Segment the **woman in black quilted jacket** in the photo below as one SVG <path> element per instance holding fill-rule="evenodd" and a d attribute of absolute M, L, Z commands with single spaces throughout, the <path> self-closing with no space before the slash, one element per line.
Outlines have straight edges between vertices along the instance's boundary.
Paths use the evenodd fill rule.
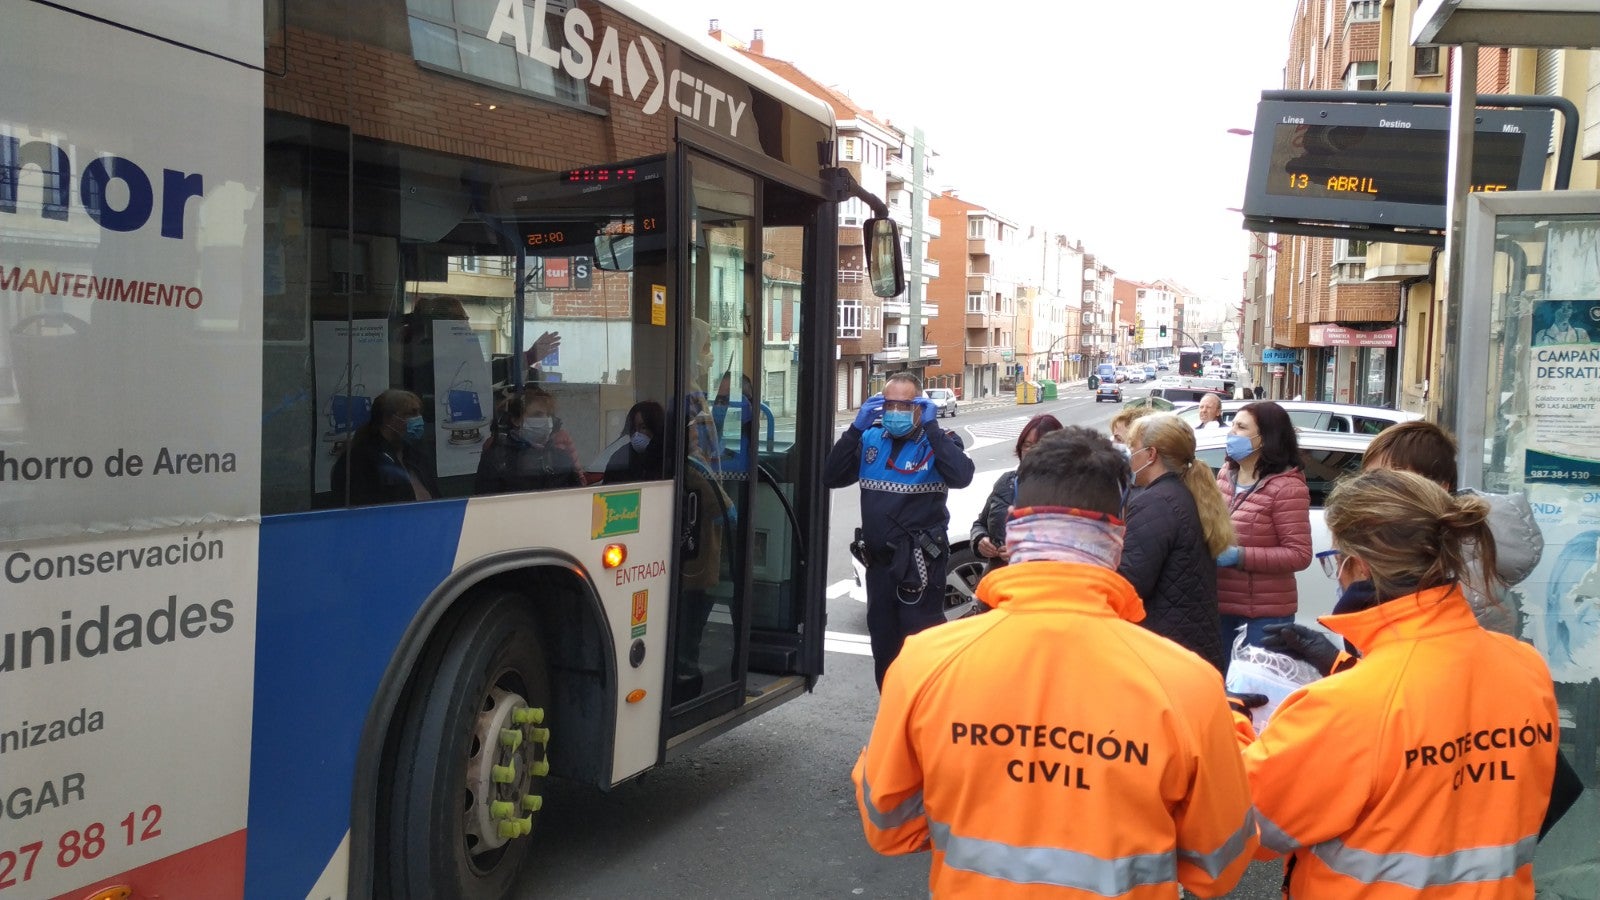
<path fill-rule="evenodd" d="M 1134 586 L 1147 612 L 1142 625 L 1193 651 L 1225 674 L 1229 655 L 1220 638 L 1215 556 L 1235 541 L 1228 511 L 1215 487 L 1214 472 L 1195 456 L 1196 445 L 1193 428 L 1174 415 L 1152 415 L 1133 421 L 1129 433 L 1129 460 L 1135 489 L 1126 503 L 1124 545 L 1118 572 Z"/>
<path fill-rule="evenodd" d="M 1003 473 L 996 482 L 978 518 L 974 521 L 970 534 L 970 543 L 979 556 L 987 560 L 986 572 L 1005 565 L 1008 554 L 1004 542 L 1006 520 L 1015 496 L 1016 470 Z M 1046 434 L 1063 428 L 1062 423 L 1051 414 L 1040 414 L 1033 417 L 1025 424 L 1018 437 L 1015 450 L 1018 460 Z"/>

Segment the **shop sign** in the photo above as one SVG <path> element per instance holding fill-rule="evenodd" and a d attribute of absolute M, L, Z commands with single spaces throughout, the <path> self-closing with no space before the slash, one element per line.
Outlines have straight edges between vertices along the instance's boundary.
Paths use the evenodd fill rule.
<path fill-rule="evenodd" d="M 1315 346 L 1328 347 L 1350 347 L 1391 348 L 1397 346 L 1398 328 L 1394 327 L 1376 331 L 1364 331 L 1336 325 L 1320 324 L 1312 324 L 1309 330 L 1309 343 Z"/>
<path fill-rule="evenodd" d="M 1293 349 L 1265 348 L 1262 352 L 1261 361 L 1266 364 L 1276 364 L 1293 363 L 1298 360 L 1298 351 Z"/>

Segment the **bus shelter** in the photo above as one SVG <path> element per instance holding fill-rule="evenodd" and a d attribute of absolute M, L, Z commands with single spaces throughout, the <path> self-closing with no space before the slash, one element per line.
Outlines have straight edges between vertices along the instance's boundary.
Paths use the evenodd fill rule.
<path fill-rule="evenodd" d="M 1518 637 L 1536 646 L 1549 664 L 1561 710 L 1561 748 L 1585 783 L 1585 795 L 1539 847 L 1534 874 L 1542 897 L 1594 897 L 1593 875 L 1600 853 L 1593 836 L 1600 831 L 1600 563 L 1600 191 L 1473 193 L 1469 195 L 1463 251 L 1462 377 L 1456 399 L 1461 484 L 1495 492 L 1526 491 L 1543 535 L 1544 553 L 1535 573 L 1509 591 L 1506 602 L 1518 615 Z"/>

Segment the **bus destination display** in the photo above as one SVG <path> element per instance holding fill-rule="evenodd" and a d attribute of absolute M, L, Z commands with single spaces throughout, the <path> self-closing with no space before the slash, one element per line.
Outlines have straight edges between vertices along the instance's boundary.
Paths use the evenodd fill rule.
<path fill-rule="evenodd" d="M 1268 192 L 1277 195 L 1435 205 L 1445 204 L 1449 134 L 1447 130 L 1379 126 L 1280 124 L 1275 127 Z M 1506 191 L 1517 185 L 1524 141 L 1523 134 L 1494 132 L 1476 135 L 1472 191 Z"/>
<path fill-rule="evenodd" d="M 1391 231 L 1396 238 L 1415 237 L 1426 239 L 1444 228 L 1450 146 L 1449 109 L 1444 106 L 1265 99 L 1259 103 L 1243 210 L 1249 227 L 1262 231 L 1278 227 L 1361 227 Z M 1549 109 L 1477 109 L 1471 191 L 1531 190 L 1541 187 L 1545 157 L 1553 121 Z M 1363 99 L 1383 96 L 1365 92 Z"/>

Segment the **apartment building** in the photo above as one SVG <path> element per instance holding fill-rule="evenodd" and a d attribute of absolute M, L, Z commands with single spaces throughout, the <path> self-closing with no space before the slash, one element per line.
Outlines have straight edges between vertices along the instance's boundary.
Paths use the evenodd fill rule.
<path fill-rule="evenodd" d="M 834 158 L 869 192 L 884 199 L 902 230 L 909 290 L 893 299 L 876 298 L 866 280 L 866 257 L 860 228 L 872 213 L 862 201 L 851 198 L 839 204 L 839 253 L 836 339 L 839 347 L 835 376 L 836 410 L 853 409 L 879 390 L 888 373 L 908 369 L 926 380 L 930 366 L 939 362 L 939 349 L 929 333 L 929 323 L 938 316 L 938 306 L 930 300 L 928 286 L 940 276 L 939 263 L 927 252 L 928 241 L 939 234 L 940 222 L 928 212 L 928 199 L 923 195 L 921 217 L 913 214 L 922 183 L 932 176 L 934 153 L 926 148 L 915 154 L 913 137 L 860 105 L 839 89 L 820 84 L 793 63 L 765 56 L 764 35 L 759 29 L 748 44 L 722 32 L 716 20 L 711 21 L 710 35 L 804 91 L 831 105 L 839 131 Z M 913 171 L 913 156 L 922 156 L 922 172 Z"/>
<path fill-rule="evenodd" d="M 1017 224 L 984 207 L 961 198 L 949 188 L 930 200 L 930 214 L 940 221 L 941 234 L 930 241 L 930 254 L 938 263 L 943 277 L 929 283 L 929 296 L 941 310 L 964 310 L 964 317 L 949 315 L 933 318 L 929 327 L 935 346 L 964 347 L 964 353 L 942 355 L 939 365 L 927 369 L 932 384 L 958 388 L 966 400 L 998 395 L 1001 381 L 1008 371 L 1014 378 L 1016 306 L 1021 240 Z"/>
<path fill-rule="evenodd" d="M 1084 251 L 1081 286 L 1082 303 L 1080 343 L 1089 368 L 1096 364 L 1121 360 L 1121 348 L 1118 342 L 1117 310 L 1114 302 L 1115 270 L 1092 254 Z"/>
<path fill-rule="evenodd" d="M 1579 109 L 1578 153 L 1569 178 L 1570 190 L 1594 190 L 1600 186 L 1600 54 L 1587 50 L 1482 47 L 1477 56 L 1477 89 L 1480 94 L 1523 94 L 1558 95 L 1572 101 Z M 1431 414 L 1445 398 L 1427 388 L 1439 383 L 1443 324 L 1430 261 L 1432 248 L 1375 243 L 1364 250 L 1368 275 L 1399 280 L 1402 287 L 1402 311 L 1398 324 L 1400 351 L 1397 400 L 1401 408 Z M 1418 0 L 1394 0 L 1380 9 L 1382 41 L 1378 48 L 1376 73 L 1378 90 L 1445 93 L 1451 90 L 1453 63 L 1450 48 L 1410 46 Z M 1543 188 L 1554 188 L 1556 157 L 1552 151 L 1547 159 Z M 1559 145 L 1567 124 L 1557 115 L 1550 144 L 1551 151 Z"/>
<path fill-rule="evenodd" d="M 1403 250 L 1383 258 L 1368 271 L 1368 244 L 1364 241 L 1283 235 L 1254 239 L 1250 253 L 1265 256 L 1265 265 L 1256 267 L 1257 293 L 1265 293 L 1259 281 L 1270 272 L 1272 302 L 1256 310 L 1245 329 L 1258 354 L 1250 359 L 1257 382 L 1267 387 L 1270 396 L 1393 406 L 1397 401 L 1402 286 L 1417 277 L 1416 261 Z M 1385 4 L 1382 0 L 1300 0 L 1291 29 L 1283 87 L 1295 90 L 1379 90 L 1379 62 Z"/>
<path fill-rule="evenodd" d="M 1022 264 L 1019 277 L 1031 304 L 1026 310 L 1019 305 L 1019 332 L 1016 340 L 1017 356 L 1028 379 L 1062 381 L 1088 377 L 1080 341 L 1082 326 L 1081 280 L 1083 249 L 1063 235 L 1033 226 L 1022 241 Z M 1031 313 L 1030 327 L 1025 335 L 1020 327 L 1025 313 Z"/>

